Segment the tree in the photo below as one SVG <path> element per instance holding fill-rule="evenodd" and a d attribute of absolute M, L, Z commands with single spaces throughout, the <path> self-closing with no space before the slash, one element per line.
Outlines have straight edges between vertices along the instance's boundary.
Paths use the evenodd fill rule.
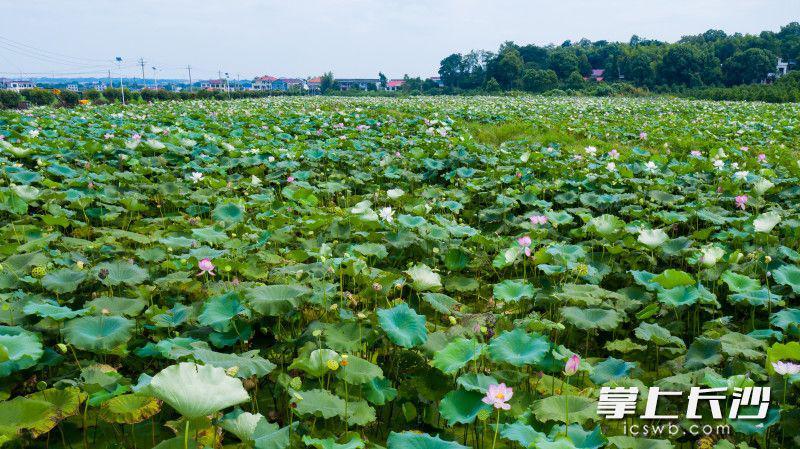
<path fill-rule="evenodd" d="M 460 83 L 462 64 L 462 58 L 461 54 L 454 53 L 440 61 L 440 66 L 438 73 L 443 83 L 447 87 L 458 87 Z"/>
<path fill-rule="evenodd" d="M 548 66 L 548 54 L 547 49 L 533 45 L 527 45 L 519 48 L 518 50 L 522 58 L 526 68 L 541 69 L 546 69 Z"/>
<path fill-rule="evenodd" d="M 572 72 L 579 71 L 579 61 L 573 50 L 569 48 L 562 47 L 554 49 L 550 54 L 548 66 L 555 72 L 560 79 L 566 79 Z"/>
<path fill-rule="evenodd" d="M 654 84 L 655 78 L 654 64 L 652 59 L 646 52 L 638 52 L 631 55 L 627 55 L 623 59 L 621 70 L 624 75 L 626 81 L 631 82 L 639 86 L 650 86 Z"/>
<path fill-rule="evenodd" d="M 502 88 L 511 89 L 518 87 L 524 68 L 524 62 L 516 46 L 512 42 L 507 42 L 501 47 L 501 51 L 495 59 L 491 61 L 488 68 L 489 76 L 493 78 L 499 83 Z"/>
<path fill-rule="evenodd" d="M 527 69 L 522 78 L 522 85 L 524 90 L 531 92 L 542 92 L 557 88 L 558 84 L 558 78 L 556 74 L 553 70 Z"/>
<path fill-rule="evenodd" d="M 730 58 L 723 63 L 722 69 L 724 76 L 726 85 L 728 86 L 758 82 L 766 78 L 767 74 L 775 69 L 776 56 L 770 52 L 757 48 L 751 48 L 744 51 L 737 52 Z"/>
<path fill-rule="evenodd" d="M 720 62 L 711 52 L 705 52 L 696 46 L 687 44 L 677 44 L 668 48 L 657 68 L 657 74 L 662 82 L 669 85 L 685 85 L 691 87 L 716 84 L 721 79 Z"/>
<path fill-rule="evenodd" d="M 585 86 L 585 81 L 582 75 L 577 71 L 573 71 L 569 76 L 565 82 L 565 87 L 569 89 L 580 90 Z"/>
<path fill-rule="evenodd" d="M 485 89 L 487 92 L 494 93 L 498 92 L 502 90 L 500 85 L 498 81 L 494 78 L 491 78 L 486 82 Z"/>
<path fill-rule="evenodd" d="M 320 85 L 320 90 L 323 94 L 335 89 L 335 85 L 336 83 L 333 75 L 330 71 L 323 74 L 321 78 Z"/>
<path fill-rule="evenodd" d="M 379 76 L 380 84 L 381 89 L 384 90 L 386 89 L 388 80 L 386 76 L 386 75 L 381 72 L 379 72 Z"/>

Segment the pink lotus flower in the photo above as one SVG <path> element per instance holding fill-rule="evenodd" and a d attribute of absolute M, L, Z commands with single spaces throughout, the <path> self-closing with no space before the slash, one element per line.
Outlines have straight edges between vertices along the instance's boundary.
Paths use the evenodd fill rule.
<path fill-rule="evenodd" d="M 215 276 L 215 267 L 209 258 L 204 258 L 198 262 L 198 266 L 201 271 L 196 275 L 199 276 L 205 274 L 207 274 L 211 276 Z"/>
<path fill-rule="evenodd" d="M 137 133 L 132 135 L 132 139 L 136 140 L 140 140 L 141 139 L 141 135 Z"/>
<path fill-rule="evenodd" d="M 739 148 L 742 150 L 740 151 L 747 152 L 749 151 L 749 147 L 745 146 L 743 146 Z"/>
<path fill-rule="evenodd" d="M 528 236 L 524 236 L 519 238 L 518 237 L 517 241 L 520 246 L 524 248 L 524 253 L 525 251 L 526 256 L 530 257 L 531 253 L 531 251 L 530 247 L 532 243 L 532 239 Z"/>
<path fill-rule="evenodd" d="M 111 133 L 107 133 L 102 137 L 107 140 L 113 138 L 114 136 L 115 135 Z"/>
<path fill-rule="evenodd" d="M 548 221 L 548 217 L 544 215 L 534 215 L 529 218 L 533 226 L 534 225 L 543 225 L 547 223 Z"/>
<path fill-rule="evenodd" d="M 568 360 L 565 365 L 564 372 L 565 376 L 572 376 L 577 372 L 580 365 L 580 357 L 574 353 Z"/>
<path fill-rule="evenodd" d="M 762 163 L 766 162 L 766 155 L 763 153 L 761 153 L 757 156 L 758 162 Z"/>
<path fill-rule="evenodd" d="M 694 150 L 690 153 L 692 157 L 701 157 L 702 155 L 702 153 L 701 152 L 697 150 Z"/>
<path fill-rule="evenodd" d="M 620 154 L 616 149 L 612 149 L 611 151 L 607 153 L 609 157 L 610 157 L 613 159 L 618 159 L 620 155 Z"/>
<path fill-rule="evenodd" d="M 288 176 L 287 179 L 287 183 L 293 183 L 295 180 L 296 179 L 292 176 Z"/>
<path fill-rule="evenodd" d="M 642 140 L 646 140 L 647 138 L 647 133 L 645 132 L 640 132 L 639 137 Z"/>
<path fill-rule="evenodd" d="M 745 206 L 749 199 L 747 195 L 739 195 L 741 196 L 736 196 L 735 199 L 736 207 L 741 209 L 744 210 Z"/>
<path fill-rule="evenodd" d="M 482 400 L 485 404 L 492 405 L 494 408 L 499 409 L 508 410 L 512 407 L 507 403 L 513 396 L 513 389 L 507 386 L 503 383 L 498 384 L 493 384 L 489 386 L 486 395 Z"/>
<path fill-rule="evenodd" d="M 776 362 L 772 362 L 772 366 L 776 373 L 783 376 L 788 375 L 793 375 L 800 374 L 800 364 L 795 363 L 786 361 L 778 361 Z"/>
<path fill-rule="evenodd" d="M 0 135 L 0 141 L 4 140 L 5 139 L 5 135 L 1 134 Z"/>

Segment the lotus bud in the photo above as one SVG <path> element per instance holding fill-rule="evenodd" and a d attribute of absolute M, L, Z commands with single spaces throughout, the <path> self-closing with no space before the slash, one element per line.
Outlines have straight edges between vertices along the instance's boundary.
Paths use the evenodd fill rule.
<path fill-rule="evenodd" d="M 79 260 L 76 263 L 77 268 L 80 270 L 82 270 L 83 269 L 85 265 L 83 261 Z"/>
<path fill-rule="evenodd" d="M 301 378 L 296 376 L 291 379 L 289 384 L 291 388 L 295 389 L 296 390 L 300 390 L 302 387 L 302 382 Z"/>
<path fill-rule="evenodd" d="M 767 255 L 764 259 L 765 263 L 771 263 L 772 259 L 771 257 Z"/>
<path fill-rule="evenodd" d="M 39 381 L 36 385 L 37 390 L 41 391 L 46 389 L 47 387 L 47 382 L 43 381 Z"/>
<path fill-rule="evenodd" d="M 226 368 L 226 373 L 231 377 L 235 377 L 237 374 L 239 370 L 239 367 L 237 366 L 233 366 L 227 369 Z"/>
<path fill-rule="evenodd" d="M 68 346 L 66 344 L 62 343 L 55 344 L 58 351 L 59 352 L 63 354 L 66 354 L 68 350 Z"/>
<path fill-rule="evenodd" d="M 458 323 L 457 318 L 453 316 L 449 316 L 449 321 L 451 325 L 456 325 Z"/>
<path fill-rule="evenodd" d="M 565 365 L 564 372 L 565 376 L 572 376 L 577 372 L 580 365 L 580 357 L 574 353 L 568 360 Z"/>

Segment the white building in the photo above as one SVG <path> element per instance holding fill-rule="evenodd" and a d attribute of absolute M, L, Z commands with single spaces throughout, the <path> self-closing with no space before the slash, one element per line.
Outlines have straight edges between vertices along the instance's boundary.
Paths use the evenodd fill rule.
<path fill-rule="evenodd" d="M 11 90 L 18 92 L 25 89 L 31 89 L 36 87 L 35 83 L 31 81 L 23 80 L 0 79 L 0 88 L 4 89 Z"/>

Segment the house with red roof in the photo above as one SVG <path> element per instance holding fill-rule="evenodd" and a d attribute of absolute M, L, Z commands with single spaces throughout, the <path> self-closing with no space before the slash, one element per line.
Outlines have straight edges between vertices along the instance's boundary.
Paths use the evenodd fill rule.
<path fill-rule="evenodd" d="M 321 75 L 316 77 L 310 78 L 306 81 L 306 85 L 310 93 L 321 93 L 321 87 L 322 79 Z"/>
<path fill-rule="evenodd" d="M 395 91 L 400 90 L 405 83 L 405 80 L 401 79 L 392 79 L 392 80 L 387 81 L 385 90 L 388 91 Z"/>
<path fill-rule="evenodd" d="M 271 76 L 266 75 L 264 76 L 258 77 L 253 80 L 251 89 L 258 91 L 267 91 L 272 90 L 272 83 L 278 79 L 278 78 Z"/>

